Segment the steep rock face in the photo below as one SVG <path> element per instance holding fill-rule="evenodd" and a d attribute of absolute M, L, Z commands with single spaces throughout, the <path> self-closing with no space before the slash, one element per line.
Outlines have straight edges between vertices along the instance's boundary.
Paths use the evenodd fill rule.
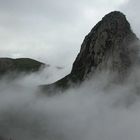
<path fill-rule="evenodd" d="M 119 12 L 115 11 L 110 13 L 103 18 L 91 31 L 85 38 L 83 44 L 82 44 L 80 52 L 77 57 L 73 65 L 72 69 L 71 74 L 74 75 L 77 80 L 82 80 L 87 77 L 87 76 L 90 72 L 94 72 L 96 70 L 108 69 L 111 71 L 115 71 L 119 72 L 119 74 L 123 75 L 130 67 L 136 58 L 136 50 L 135 52 L 136 46 L 134 46 L 134 44 L 138 40 L 136 36 L 131 30 L 130 25 L 126 19 L 125 15 Z"/>
<path fill-rule="evenodd" d="M 28 58 L 10 59 L 12 58 L 0 58 L 0 75 L 6 74 L 10 72 L 16 72 L 20 73 L 21 72 L 26 72 L 26 73 L 38 71 L 40 68 L 45 66 L 45 64 L 35 60 Z"/>
<path fill-rule="evenodd" d="M 73 67 L 71 73 L 62 79 L 52 84 L 44 86 L 42 87 L 46 90 L 54 89 L 54 87 L 65 89 L 65 88 L 69 87 L 69 83 L 79 83 L 81 82 L 88 77 L 89 74 L 93 74 L 94 72 L 99 71 L 106 69 L 110 71 L 118 73 L 120 77 L 125 76 L 133 64 L 136 62 L 137 58 L 137 52 L 136 48 L 137 48 L 136 42 L 139 41 L 135 34 L 132 31 L 130 25 L 127 20 L 125 16 L 125 15 L 120 12 L 116 11 L 110 13 L 104 17 L 102 19 L 91 31 L 85 38 L 81 46 L 81 49 L 74 63 L 73 62 Z"/>

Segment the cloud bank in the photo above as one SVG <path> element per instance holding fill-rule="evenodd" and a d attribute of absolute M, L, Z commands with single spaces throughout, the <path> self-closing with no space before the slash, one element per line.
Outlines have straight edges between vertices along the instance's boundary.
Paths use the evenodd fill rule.
<path fill-rule="evenodd" d="M 139 67 L 135 67 L 130 75 L 126 80 L 127 81 L 120 84 L 116 84 L 111 81 L 114 77 L 107 72 L 103 72 L 99 74 L 93 76 L 90 80 L 86 81 L 79 87 L 72 88 L 60 95 L 57 95 L 52 97 L 42 96 L 39 91 L 33 87 L 37 85 L 33 82 L 36 80 L 35 76 L 29 76 L 30 81 L 30 85 L 25 82 L 25 78 L 20 77 L 20 78 L 11 82 L 4 79 L 0 81 L 0 136 L 10 139 L 15 140 L 19 139 L 20 140 L 71 140 L 94 140 L 92 139 L 101 140 L 116 140 L 120 139 L 127 140 L 138 140 L 140 136 L 139 131 L 140 127 L 140 123 L 139 119 L 140 115 L 139 88 L 140 79 L 139 74 Z"/>

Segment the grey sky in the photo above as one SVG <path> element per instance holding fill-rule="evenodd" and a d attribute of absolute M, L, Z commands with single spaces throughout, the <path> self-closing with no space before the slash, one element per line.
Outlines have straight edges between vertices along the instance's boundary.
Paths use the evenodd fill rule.
<path fill-rule="evenodd" d="M 122 11 L 126 14 L 128 19 L 131 24 L 131 26 L 134 31 L 138 36 L 139 38 L 140 36 L 140 29 L 139 24 L 140 26 L 140 21 L 139 17 L 140 9 L 139 4 L 140 6 L 140 1 L 138 0 L 129 0 L 128 2 L 120 7 Z"/>
<path fill-rule="evenodd" d="M 29 57 L 41 60 L 50 64 L 63 66 L 68 67 L 68 71 L 69 70 L 79 50 L 84 37 L 91 29 L 104 15 L 113 10 L 118 10 L 120 9 L 125 12 L 128 16 L 133 25 L 135 30 L 137 29 L 138 22 L 136 17 L 134 21 L 132 19 L 136 16 L 134 11 L 135 7 L 139 11 L 138 5 L 139 1 L 137 0 L 130 1 L 126 0 L 64 0 L 59 0 L 61 1 L 52 0 L 0 0 L 0 54 L 1 57 Z"/>

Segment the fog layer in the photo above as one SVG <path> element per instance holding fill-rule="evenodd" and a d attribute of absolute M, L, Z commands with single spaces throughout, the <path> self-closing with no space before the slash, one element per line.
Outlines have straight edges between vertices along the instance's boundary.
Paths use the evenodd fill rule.
<path fill-rule="evenodd" d="M 22 76 L 18 79 L 11 81 L 4 79 L 0 81 L 0 136 L 3 136 L 5 138 L 15 140 L 119 140 L 138 140 L 140 137 L 139 129 L 140 131 L 140 105 L 139 88 L 140 78 L 139 67 L 135 67 L 132 73 L 128 77 L 125 82 L 115 84 L 112 80 L 115 77 L 108 72 L 103 72 L 99 74 L 94 75 L 91 79 L 84 82 L 81 86 L 69 89 L 62 94 L 50 97 L 44 96 L 38 90 L 33 87 L 37 86 L 34 84 L 37 79 L 36 78 L 40 74 L 34 75 L 29 75 L 23 78 Z M 29 82 L 27 85 L 27 81 Z"/>

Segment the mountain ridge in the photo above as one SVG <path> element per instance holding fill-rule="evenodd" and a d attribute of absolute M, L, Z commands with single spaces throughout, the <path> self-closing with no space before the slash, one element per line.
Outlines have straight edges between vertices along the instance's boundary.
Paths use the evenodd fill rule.
<path fill-rule="evenodd" d="M 19 73 L 23 72 L 27 73 L 36 72 L 40 70 L 41 68 L 45 67 L 45 64 L 36 60 L 29 58 L 16 58 L 16 59 L 5 57 L 1 57 L 0 60 L 0 75 L 4 75 L 8 73 L 12 73 L 14 72 Z"/>
<path fill-rule="evenodd" d="M 44 85 L 40 87 L 45 91 L 51 92 L 55 89 L 64 90 L 68 88 L 69 86 L 79 84 L 89 77 L 89 75 L 93 75 L 95 72 L 104 70 L 106 69 L 110 71 L 110 72 L 114 72 L 118 73 L 118 77 L 121 79 L 124 79 L 131 68 L 136 62 L 138 58 L 137 50 L 138 46 L 137 42 L 139 42 L 139 40 L 135 34 L 134 34 L 128 21 L 127 20 L 125 15 L 119 11 L 114 11 L 104 16 L 101 21 L 100 21 L 94 26 L 90 32 L 85 38 L 81 46 L 81 49 L 73 64 L 73 66 L 71 72 L 65 77 L 49 85 Z"/>

